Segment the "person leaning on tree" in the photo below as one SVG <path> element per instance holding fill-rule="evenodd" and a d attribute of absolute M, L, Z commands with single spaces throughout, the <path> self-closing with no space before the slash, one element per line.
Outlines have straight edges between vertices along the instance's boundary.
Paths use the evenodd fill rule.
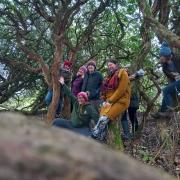
<path fill-rule="evenodd" d="M 129 107 L 131 94 L 130 81 L 128 75 L 125 69 L 120 68 L 116 60 L 112 59 L 111 59 L 107 61 L 108 70 L 108 74 L 106 78 L 104 79 L 101 90 L 103 103 L 102 102 L 102 106 L 100 110 L 100 117 L 97 123 L 92 131 L 92 138 L 98 139 L 99 140 L 103 140 L 105 139 L 108 123 L 111 123 L 111 121 L 115 121 L 119 116 L 122 113 Z"/>
<path fill-rule="evenodd" d="M 99 115 L 92 105 L 89 103 L 88 96 L 86 92 L 79 92 L 77 95 L 77 97 L 73 95 L 69 88 L 66 85 L 62 76 L 59 81 L 61 85 L 64 92 L 71 101 L 73 105 L 73 107 L 70 120 L 62 119 L 63 118 L 58 118 L 53 121 L 53 125 L 59 127 L 65 128 L 75 132 L 86 136 L 90 136 L 91 121 L 96 122 L 98 121 Z"/>
<path fill-rule="evenodd" d="M 64 77 L 65 81 L 65 84 L 68 85 L 70 84 L 71 78 L 71 68 L 72 64 L 71 61 L 67 60 L 65 60 L 62 67 L 60 67 L 59 71 L 59 75 Z M 59 117 L 60 113 L 62 109 L 63 103 L 64 93 L 62 89 L 59 99 L 58 104 L 56 111 L 56 115 L 54 116 Z M 47 94 L 45 98 L 46 105 L 49 106 L 52 100 L 53 94 L 53 93 L 52 89 L 49 89 Z"/>
<path fill-rule="evenodd" d="M 164 87 L 163 92 L 163 97 L 160 110 L 159 112 L 155 113 L 152 114 L 152 117 L 157 118 L 170 118 L 172 114 L 171 111 L 174 107 L 173 106 L 173 97 L 174 93 L 179 99 L 180 94 L 180 55 L 174 54 L 169 46 L 167 42 L 164 41 L 161 46 L 159 56 L 160 54 L 160 61 L 164 73 L 168 79 L 169 83 Z"/>

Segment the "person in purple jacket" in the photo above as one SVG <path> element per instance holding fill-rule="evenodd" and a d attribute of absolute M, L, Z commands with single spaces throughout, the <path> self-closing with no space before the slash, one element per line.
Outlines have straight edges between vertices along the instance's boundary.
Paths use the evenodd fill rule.
<path fill-rule="evenodd" d="M 85 66 L 81 66 L 78 71 L 75 77 L 72 81 L 71 90 L 73 95 L 77 97 L 78 93 L 82 91 L 81 90 L 83 83 L 84 76 L 87 71 L 87 70 Z"/>

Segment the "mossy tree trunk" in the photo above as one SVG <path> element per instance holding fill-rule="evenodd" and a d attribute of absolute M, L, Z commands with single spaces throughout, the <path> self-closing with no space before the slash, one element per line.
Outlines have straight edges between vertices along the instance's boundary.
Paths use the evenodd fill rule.
<path fill-rule="evenodd" d="M 121 137 L 120 126 L 120 122 L 119 122 L 122 116 L 122 113 L 117 119 L 116 121 L 113 121 L 109 124 L 108 129 L 107 140 L 107 144 L 114 149 L 117 149 L 123 151 L 124 149 L 123 143 Z"/>

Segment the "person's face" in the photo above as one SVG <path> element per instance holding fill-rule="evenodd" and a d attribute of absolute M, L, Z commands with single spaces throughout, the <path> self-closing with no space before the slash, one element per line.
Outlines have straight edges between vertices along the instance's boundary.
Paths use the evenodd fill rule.
<path fill-rule="evenodd" d="M 112 71 L 115 70 L 116 66 L 116 64 L 109 62 L 108 62 L 107 66 L 108 64 L 108 70 Z"/>
<path fill-rule="evenodd" d="M 165 64 L 163 63 L 167 63 L 171 60 L 170 59 L 169 57 L 161 56 L 160 59 L 160 63 Z"/>
<path fill-rule="evenodd" d="M 65 70 L 70 71 L 70 67 L 66 65 L 64 67 Z"/>
<path fill-rule="evenodd" d="M 91 73 L 95 71 L 95 67 L 92 65 L 88 65 L 87 70 L 88 68 L 89 73 Z"/>
<path fill-rule="evenodd" d="M 77 75 L 83 76 L 84 75 L 84 71 L 80 69 L 79 69 L 77 73 Z"/>
<path fill-rule="evenodd" d="M 79 104 L 81 105 L 85 104 L 85 101 L 83 97 L 82 96 L 78 96 L 77 99 Z"/>

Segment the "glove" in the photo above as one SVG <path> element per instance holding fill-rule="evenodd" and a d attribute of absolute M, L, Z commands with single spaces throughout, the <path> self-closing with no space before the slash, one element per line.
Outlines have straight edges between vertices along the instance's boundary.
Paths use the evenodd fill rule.
<path fill-rule="evenodd" d="M 142 69 L 141 69 L 137 71 L 136 74 L 137 77 L 141 77 L 145 75 L 145 71 Z"/>

